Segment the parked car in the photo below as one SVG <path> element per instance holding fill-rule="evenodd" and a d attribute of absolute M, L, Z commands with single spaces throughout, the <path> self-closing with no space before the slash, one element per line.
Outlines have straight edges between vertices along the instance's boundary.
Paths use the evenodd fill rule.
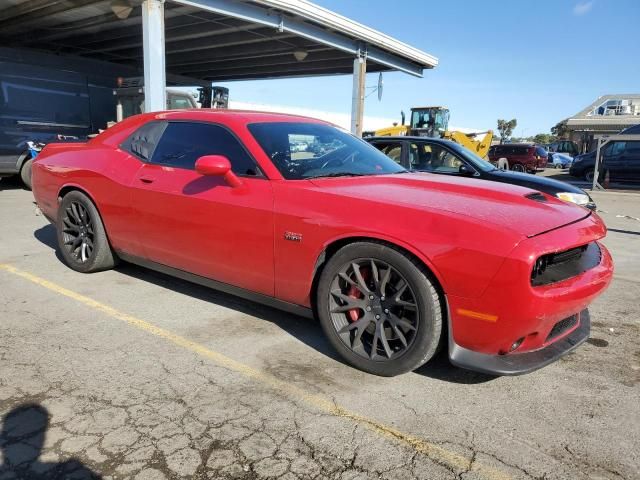
<path fill-rule="evenodd" d="M 0 48 L 0 177 L 19 175 L 25 187 L 30 188 L 32 159 L 27 142 L 47 143 L 61 136 L 85 137 L 101 128 L 106 128 L 107 121 L 113 119 L 116 105 L 113 94 L 117 75 L 113 68 L 105 68 L 103 62 L 9 48 Z"/>
<path fill-rule="evenodd" d="M 548 166 L 558 169 L 565 169 L 570 167 L 573 161 L 573 157 L 563 153 L 559 153 L 549 152 L 548 155 Z"/>
<path fill-rule="evenodd" d="M 544 147 L 550 153 L 562 153 L 567 155 L 571 157 L 575 157 L 579 153 L 579 149 L 576 143 L 572 141 L 566 140 L 559 140 Z"/>
<path fill-rule="evenodd" d="M 497 166 L 502 166 L 502 159 L 506 159 L 505 169 L 521 172 L 535 173 L 539 170 L 546 168 L 548 155 L 545 149 L 535 144 L 503 144 L 490 147 L 488 155 L 490 162 Z"/>
<path fill-rule="evenodd" d="M 348 363 L 368 372 L 388 376 L 413 370 L 433 357 L 443 339 L 447 339 L 451 361 L 460 366 L 497 374 L 520 374 L 542 367 L 577 347 L 588 338 L 590 327 L 588 305 L 609 285 L 612 275 L 612 258 L 600 241 L 607 232 L 602 220 L 590 211 L 523 187 L 442 176 L 410 173 L 369 144 L 327 123 L 302 117 L 267 113 L 193 110 L 142 114 L 125 120 L 85 143 L 46 146 L 33 163 L 34 196 L 44 215 L 56 225 L 59 250 L 65 262 L 77 272 L 93 272 L 113 267 L 118 260 L 125 260 L 267 304 L 310 316 L 315 313 L 330 343 Z M 291 151 L 300 138 L 326 146 L 319 153 Z"/>
<path fill-rule="evenodd" d="M 601 155 L 602 165 L 600 169 L 600 178 L 604 179 L 608 174 L 611 181 L 626 182 L 640 182 L 640 141 L 611 141 L 602 148 Z M 589 182 L 593 181 L 595 167 L 596 151 L 583 154 L 575 157 L 569 172 L 572 176 L 582 178 Z"/>
<path fill-rule="evenodd" d="M 474 153 L 456 143 L 446 140 L 423 137 L 371 137 L 364 139 L 408 170 L 453 176 L 474 178 L 522 186 L 540 191 L 564 200 L 595 210 L 597 205 L 586 192 L 579 188 L 560 181 L 544 177 L 534 176 L 525 173 L 501 170 L 497 168 Z"/>

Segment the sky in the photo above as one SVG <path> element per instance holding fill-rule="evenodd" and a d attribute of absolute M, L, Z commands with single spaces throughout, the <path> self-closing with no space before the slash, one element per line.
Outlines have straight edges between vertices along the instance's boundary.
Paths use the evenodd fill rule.
<path fill-rule="evenodd" d="M 437 57 L 440 65 L 432 70 L 425 70 L 423 79 L 396 72 L 385 73 L 382 102 L 373 94 L 366 99 L 365 115 L 399 119 L 401 109 L 408 113 L 411 106 L 444 105 L 451 110 L 450 125 L 478 129 L 496 129 L 496 120 L 516 118 L 518 123 L 513 136 L 524 137 L 547 132 L 558 122 L 578 112 L 601 95 L 612 93 L 640 93 L 640 0 L 485 0 L 481 2 L 469 0 L 405 0 L 394 2 L 379 0 L 313 0 L 317 4 L 385 33 Z M 269 80 L 225 83 L 233 100 L 350 113 L 352 77 L 342 76 Z M 367 74 L 367 86 L 376 86 L 378 74 Z"/>

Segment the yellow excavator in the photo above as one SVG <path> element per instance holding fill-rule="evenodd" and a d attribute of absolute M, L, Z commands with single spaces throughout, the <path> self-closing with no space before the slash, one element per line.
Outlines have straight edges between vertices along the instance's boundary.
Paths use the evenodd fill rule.
<path fill-rule="evenodd" d="M 404 112 L 401 112 L 402 120 L 400 125 L 394 124 L 393 126 L 367 133 L 374 136 L 405 136 L 403 135 L 434 137 L 441 138 L 453 141 L 482 157 L 486 157 L 493 139 L 493 131 L 489 130 L 472 134 L 468 134 L 458 131 L 452 131 L 448 130 L 448 126 L 450 113 L 448 108 L 440 106 L 431 106 L 427 107 L 417 107 L 411 108 L 411 116 L 409 125 L 405 125 L 405 117 Z"/>

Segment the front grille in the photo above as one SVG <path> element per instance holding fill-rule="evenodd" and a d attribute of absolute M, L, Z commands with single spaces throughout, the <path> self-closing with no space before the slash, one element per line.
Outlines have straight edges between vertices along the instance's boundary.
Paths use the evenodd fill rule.
<path fill-rule="evenodd" d="M 531 273 L 531 286 L 537 286 L 547 285 L 565 280 L 578 275 L 598 265 L 601 259 L 601 251 L 596 241 L 591 243 L 564 251 L 551 254 L 544 255 L 538 258 Z"/>
<path fill-rule="evenodd" d="M 576 314 L 559 321 L 556 323 L 550 332 L 545 342 L 548 342 L 561 335 L 573 327 L 578 323 L 578 315 Z"/>

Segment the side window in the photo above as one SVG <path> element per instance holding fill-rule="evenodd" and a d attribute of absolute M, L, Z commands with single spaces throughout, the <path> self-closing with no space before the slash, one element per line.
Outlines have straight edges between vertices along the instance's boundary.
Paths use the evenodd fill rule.
<path fill-rule="evenodd" d="M 196 161 L 199 157 L 206 155 L 225 155 L 229 160 L 235 174 L 242 175 L 258 175 L 258 168 L 246 151 L 236 138 L 224 128 L 213 124 L 185 122 L 169 122 L 153 154 L 151 163 L 186 169 L 194 169 Z"/>
<path fill-rule="evenodd" d="M 629 158 L 631 160 L 635 163 L 640 162 L 640 142 L 634 141 L 630 142 L 627 142 L 625 152 Z"/>
<path fill-rule="evenodd" d="M 614 142 L 610 150 L 609 151 L 609 155 L 613 156 L 622 154 L 624 151 L 626 146 L 626 142 Z"/>
<path fill-rule="evenodd" d="M 424 143 L 413 143 L 410 148 L 411 169 L 414 170 L 441 173 L 446 173 L 450 174 L 459 172 L 459 168 L 463 163 L 458 157 L 439 145 Z"/>
<path fill-rule="evenodd" d="M 401 163 L 402 143 L 398 142 L 376 142 L 372 144 L 379 150 L 400 165 Z"/>
<path fill-rule="evenodd" d="M 172 110 L 181 109 L 189 109 L 194 107 L 189 100 L 189 99 L 183 96 L 175 95 L 168 95 L 167 101 L 167 105 L 168 109 Z"/>
<path fill-rule="evenodd" d="M 144 161 L 150 161 L 159 140 L 167 124 L 163 121 L 152 121 L 144 125 L 137 130 L 122 144 L 122 148 L 129 151 Z"/>

